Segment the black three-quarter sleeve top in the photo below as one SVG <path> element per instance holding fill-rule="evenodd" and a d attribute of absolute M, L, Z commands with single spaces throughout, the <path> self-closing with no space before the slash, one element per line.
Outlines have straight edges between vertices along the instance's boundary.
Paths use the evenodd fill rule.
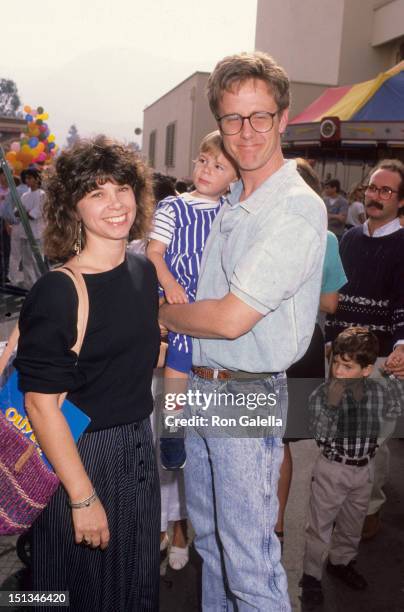
<path fill-rule="evenodd" d="M 68 392 L 68 398 L 92 419 L 87 431 L 94 431 L 142 420 L 150 414 L 153 406 L 151 387 L 153 369 L 158 358 L 160 335 L 157 319 L 158 309 L 157 279 L 154 266 L 143 256 L 128 255 L 122 264 L 107 272 L 83 275 L 89 296 L 89 318 L 83 344 L 78 360 L 70 348 L 76 343 L 78 298 L 73 282 L 67 275 L 55 272 L 48 273 L 39 279 L 26 298 L 21 311 L 19 325 L 21 334 L 16 359 L 14 363 L 19 375 L 19 387 L 23 392 L 54 393 Z"/>

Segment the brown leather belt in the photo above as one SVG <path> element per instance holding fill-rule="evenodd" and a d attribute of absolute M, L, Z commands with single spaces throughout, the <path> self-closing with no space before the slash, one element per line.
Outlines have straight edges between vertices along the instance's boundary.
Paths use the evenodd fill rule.
<path fill-rule="evenodd" d="M 254 373 L 242 371 L 235 371 L 223 369 L 216 369 L 198 366 L 192 367 L 192 372 L 202 379 L 210 380 L 214 379 L 225 380 L 234 379 L 238 380 L 243 379 L 257 380 L 266 378 L 279 374 L 279 372 L 272 372 Z"/>

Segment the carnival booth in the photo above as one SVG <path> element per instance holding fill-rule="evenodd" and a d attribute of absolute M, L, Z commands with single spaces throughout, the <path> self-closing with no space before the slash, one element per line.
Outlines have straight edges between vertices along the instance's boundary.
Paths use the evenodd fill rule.
<path fill-rule="evenodd" d="M 379 159 L 387 157 L 397 157 L 404 160 L 404 61 L 371 80 L 353 85 L 329 88 L 302 112 L 290 121 L 283 138 L 284 153 L 288 157 L 300 156 L 315 160 L 319 165 L 318 169 L 323 179 L 327 170 L 334 175 L 341 174 L 336 165 L 343 166 L 342 182 L 347 186 L 351 174 L 359 175 L 352 169 L 359 168 L 362 177 L 367 173 L 367 169 L 375 164 Z M 333 163 L 336 169 L 332 173 Z"/>

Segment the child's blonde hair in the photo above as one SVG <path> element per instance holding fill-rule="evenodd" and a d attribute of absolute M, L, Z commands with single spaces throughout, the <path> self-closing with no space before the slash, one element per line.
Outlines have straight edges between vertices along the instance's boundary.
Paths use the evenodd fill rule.
<path fill-rule="evenodd" d="M 212 154 L 216 158 L 221 154 L 225 156 L 226 158 L 233 166 L 237 176 L 239 176 L 238 169 L 234 161 L 228 154 L 224 147 L 222 136 L 219 130 L 216 130 L 206 135 L 201 141 L 199 148 L 199 154 L 208 153 Z"/>
<path fill-rule="evenodd" d="M 223 142 L 221 134 L 219 130 L 216 130 L 206 135 L 201 141 L 199 148 L 199 153 L 205 153 L 207 152 L 216 155 L 222 154 L 226 154 L 224 149 Z"/>

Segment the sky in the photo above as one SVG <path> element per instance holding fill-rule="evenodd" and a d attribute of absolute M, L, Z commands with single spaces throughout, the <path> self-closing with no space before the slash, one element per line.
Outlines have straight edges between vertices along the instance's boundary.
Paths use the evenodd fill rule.
<path fill-rule="evenodd" d="M 211 71 L 219 59 L 229 54 L 254 49 L 257 0 L 114 0 L 110 2 L 103 0 L 71 0 L 63 3 L 59 0 L 43 0 L 38 1 L 1 2 L 0 78 L 11 78 L 16 82 L 22 105 L 41 106 L 49 113 L 48 124 L 55 135 L 57 144 L 63 147 L 70 124 L 75 124 L 81 137 L 101 132 L 126 141 L 142 141 L 133 134 L 135 128 L 143 126 L 143 109 L 195 71 Z"/>

